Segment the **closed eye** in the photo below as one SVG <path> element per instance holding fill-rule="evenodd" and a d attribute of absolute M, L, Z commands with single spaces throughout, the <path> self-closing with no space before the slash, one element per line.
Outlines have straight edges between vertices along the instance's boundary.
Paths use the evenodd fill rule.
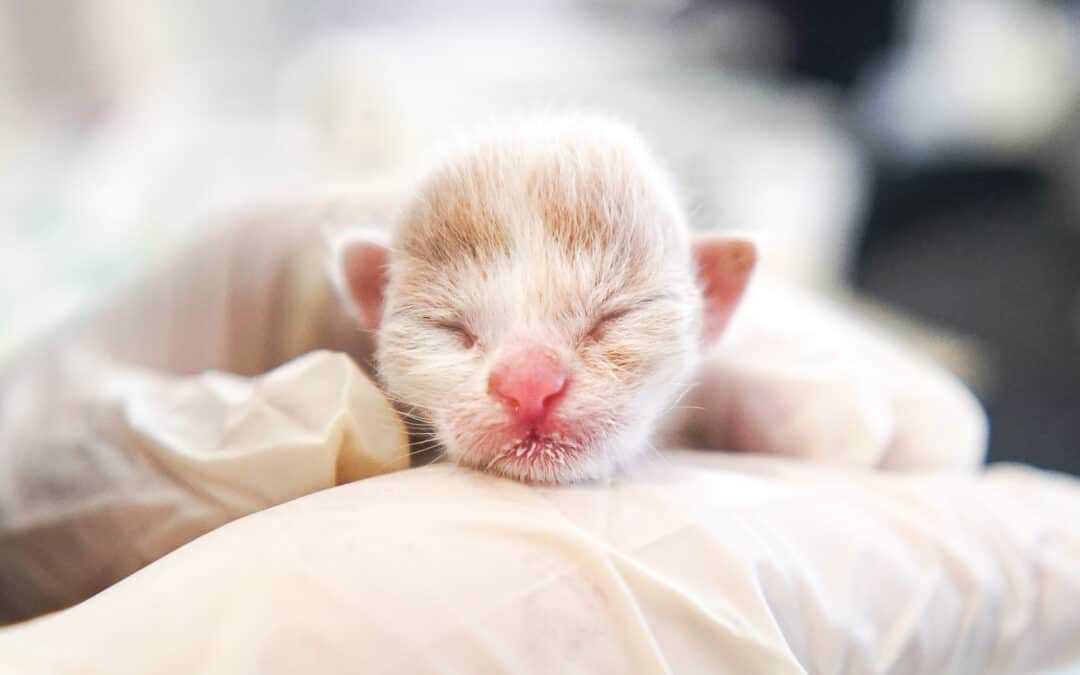
<path fill-rule="evenodd" d="M 610 325 L 634 311 L 637 308 L 627 307 L 608 312 L 600 316 L 594 323 L 586 335 L 587 338 L 598 341 L 602 339 L 605 331 Z"/>
<path fill-rule="evenodd" d="M 437 329 L 453 335 L 458 338 L 463 348 L 470 349 L 476 345 L 477 339 L 475 335 L 462 324 L 454 321 L 435 321 L 431 324 Z"/>
<path fill-rule="evenodd" d="M 630 304 L 609 311 L 601 315 L 593 324 L 584 338 L 598 341 L 602 339 L 607 328 L 629 314 L 636 312 L 658 301 L 668 300 L 674 297 L 669 293 L 660 293 L 653 295 L 646 296 L 635 300 Z"/>

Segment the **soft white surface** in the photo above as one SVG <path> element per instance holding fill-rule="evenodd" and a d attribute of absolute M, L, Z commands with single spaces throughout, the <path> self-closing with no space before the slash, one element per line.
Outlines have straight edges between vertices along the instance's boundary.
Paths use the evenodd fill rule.
<path fill-rule="evenodd" d="M 419 673 L 1018 673 L 1080 654 L 1080 486 L 1075 481 L 1018 468 L 996 468 L 984 476 L 902 476 L 844 471 L 720 454 L 675 453 L 637 477 L 607 487 L 535 488 L 442 465 L 396 473 L 318 493 L 251 516 L 208 534 L 74 609 L 0 633 L 0 673 L 230 673 L 368 672 Z"/>

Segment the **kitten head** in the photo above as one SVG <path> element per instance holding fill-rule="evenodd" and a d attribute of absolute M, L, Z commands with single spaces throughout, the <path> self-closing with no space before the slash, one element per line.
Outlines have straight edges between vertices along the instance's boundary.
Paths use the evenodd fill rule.
<path fill-rule="evenodd" d="M 743 239 L 712 237 L 692 241 L 674 190 L 638 135 L 626 125 L 599 118 L 556 118 L 488 129 L 446 149 L 421 180 L 386 243 L 370 233 L 352 231 L 339 240 L 334 266 L 341 290 L 360 322 L 377 333 L 377 369 L 388 394 L 411 414 L 429 422 L 451 460 L 530 481 L 559 482 L 602 476 L 644 449 L 659 417 L 673 405 L 694 374 L 702 348 L 721 333 L 745 287 L 756 258 L 754 246 Z"/>

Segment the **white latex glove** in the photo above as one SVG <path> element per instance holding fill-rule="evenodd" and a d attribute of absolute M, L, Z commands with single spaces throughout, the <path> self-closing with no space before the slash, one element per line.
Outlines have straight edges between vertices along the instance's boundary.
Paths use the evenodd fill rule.
<path fill-rule="evenodd" d="M 685 424 L 695 445 L 748 452 L 794 456 L 814 461 L 905 470 L 969 470 L 984 461 L 989 427 L 984 412 L 972 393 L 952 375 L 915 354 L 903 350 L 838 307 L 767 278 L 759 278 L 752 284 L 722 344 L 707 356 L 700 386 L 687 399 Z"/>
<path fill-rule="evenodd" d="M 272 208 L 233 220 L 80 322 L 64 327 L 50 340 L 13 361 L 0 378 L 0 624 L 76 603 L 189 540 L 236 517 L 342 482 L 402 468 L 409 462 L 399 420 L 363 371 L 372 345 L 341 310 L 325 278 L 323 227 L 384 220 L 368 202 L 344 200 L 308 208 Z M 927 367 L 902 368 L 909 361 L 889 352 L 868 366 L 860 353 L 846 348 L 850 327 L 800 298 L 800 333 L 782 329 L 790 308 L 750 293 L 744 326 L 712 358 L 705 373 L 702 445 L 868 465 L 877 464 L 905 438 L 917 438 L 926 460 L 912 465 L 971 464 L 982 452 L 979 432 L 958 440 L 953 428 L 984 429 L 981 413 L 965 398 L 935 396 L 939 374 Z M 318 349 L 348 353 L 353 359 L 324 352 L 280 365 Z"/>
<path fill-rule="evenodd" d="M 405 471 L 321 492 L 234 522 L 197 540 L 75 608 L 0 632 L 0 674 L 106 674 L 485 673 L 874 674 L 1024 674 L 1080 655 L 1080 481 L 1024 469 L 998 466 L 983 474 L 890 474 L 691 451 L 671 454 L 668 468 L 656 467 L 647 480 L 624 480 L 613 485 L 536 488 L 444 465 Z"/>
<path fill-rule="evenodd" d="M 0 376 L 0 625 L 76 603 L 192 539 L 235 518 L 323 488 L 409 466 L 407 439 L 398 416 L 362 368 L 341 351 L 363 357 L 368 341 L 340 313 L 324 279 L 321 237 L 312 219 L 333 216 L 332 210 L 304 211 L 305 219 L 287 211 L 235 220 L 80 321 L 60 328 L 50 340 L 13 360 Z"/>

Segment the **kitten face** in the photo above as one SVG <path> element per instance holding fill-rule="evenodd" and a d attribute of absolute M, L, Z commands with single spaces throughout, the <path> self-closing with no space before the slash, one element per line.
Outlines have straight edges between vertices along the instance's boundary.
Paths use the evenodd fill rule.
<path fill-rule="evenodd" d="M 672 197 L 634 139 L 620 129 L 537 129 L 523 142 L 496 136 L 476 142 L 442 164 L 421 186 L 419 199 L 407 211 L 392 244 L 390 281 L 379 339 L 378 368 L 389 393 L 431 422 L 449 457 L 456 461 L 534 481 L 561 481 L 602 475 L 645 448 L 657 416 L 672 404 L 694 370 L 700 339 L 700 293 L 696 287 L 684 223 Z M 519 424 L 511 407 L 501 405 L 490 393 L 490 374 L 509 358 L 512 369 L 526 366 L 515 355 L 534 348 L 551 355 L 566 377 L 565 390 L 544 419 L 535 424 Z"/>
<path fill-rule="evenodd" d="M 735 300 L 708 301 L 725 293 L 737 300 L 754 260 L 744 241 L 717 265 L 695 262 L 683 214 L 670 186 L 636 134 L 628 128 L 602 119 L 548 119 L 489 131 L 445 153 L 424 178 L 393 231 L 388 253 L 388 283 L 377 299 L 364 294 L 374 283 L 361 272 L 371 267 L 343 260 L 346 291 L 366 316 L 378 316 L 377 367 L 386 392 L 412 417 L 428 421 L 449 459 L 531 482 L 562 482 L 603 476 L 649 447 L 649 437 L 659 417 L 674 404 L 696 370 L 703 339 L 710 326 L 708 307 L 729 313 Z M 698 270 L 714 269 L 739 283 L 701 283 Z"/>

